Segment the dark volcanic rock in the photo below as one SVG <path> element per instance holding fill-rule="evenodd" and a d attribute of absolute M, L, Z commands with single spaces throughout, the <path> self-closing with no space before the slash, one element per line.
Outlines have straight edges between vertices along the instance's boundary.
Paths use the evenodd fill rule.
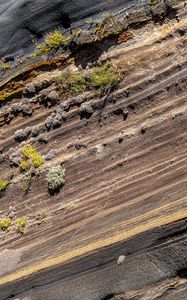
<path fill-rule="evenodd" d="M 69 1 L 61 0 L 56 0 L 52 1 L 46 0 L 42 0 L 38 1 L 34 0 L 14 0 L 16 1 L 8 0 L 6 1 L 0 0 L 0 56 L 5 56 L 5 55 L 18 53 L 26 48 L 34 48 L 33 40 L 41 40 L 45 33 L 53 30 L 58 27 L 65 29 L 69 28 L 73 23 L 78 22 L 86 18 L 99 13 L 104 9 L 106 10 L 115 9 L 119 9 L 120 5 L 128 5 L 133 2 L 138 2 L 135 0 L 124 0 L 118 0 L 114 1 L 110 0 L 106 1 L 102 0 L 79 0 L 81 1 L 73 0 Z"/>

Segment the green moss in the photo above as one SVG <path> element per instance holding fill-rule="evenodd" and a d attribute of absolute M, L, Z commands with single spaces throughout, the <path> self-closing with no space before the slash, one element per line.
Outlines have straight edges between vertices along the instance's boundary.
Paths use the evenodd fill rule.
<path fill-rule="evenodd" d="M 8 182 L 10 181 L 4 180 L 0 180 L 0 194 L 5 191 L 10 183 Z"/>
<path fill-rule="evenodd" d="M 32 167 L 38 168 L 39 167 L 44 163 L 44 161 L 40 154 L 38 154 L 37 150 L 31 145 L 29 144 L 24 146 L 23 147 L 21 151 L 21 152 L 24 158 L 21 163 L 20 166 L 21 170 L 25 172 L 26 171 L 27 171 Z"/>
<path fill-rule="evenodd" d="M 123 26 L 123 22 L 121 19 L 117 18 L 112 14 L 110 13 L 105 13 L 103 19 L 96 20 L 96 26 L 92 31 L 93 34 L 95 35 L 97 40 L 101 40 L 111 35 L 116 35 L 123 31 L 124 25 Z"/>
<path fill-rule="evenodd" d="M 8 218 L 1 218 L 0 221 L 0 228 L 5 231 L 8 229 L 11 224 L 11 220 Z"/>
<path fill-rule="evenodd" d="M 19 217 L 16 221 L 17 226 L 25 226 L 26 224 L 26 219 L 22 217 L 20 219 Z"/>

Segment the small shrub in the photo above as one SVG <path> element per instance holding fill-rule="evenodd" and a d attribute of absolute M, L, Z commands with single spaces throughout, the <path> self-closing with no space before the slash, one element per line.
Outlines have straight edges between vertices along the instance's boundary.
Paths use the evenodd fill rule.
<path fill-rule="evenodd" d="M 9 63 L 2 63 L 1 66 L 4 71 L 8 70 L 11 66 L 10 65 Z"/>
<path fill-rule="evenodd" d="M 36 55 L 43 55 L 48 53 L 53 50 L 57 50 L 61 47 L 63 47 L 67 45 L 68 41 L 66 37 L 59 31 L 55 31 L 54 33 L 48 34 L 46 36 L 44 42 L 37 47 Z"/>
<path fill-rule="evenodd" d="M 30 189 L 32 184 L 32 180 L 33 178 L 31 174 L 29 173 L 25 180 L 24 181 L 21 188 L 25 191 L 25 196 L 29 191 Z"/>
<path fill-rule="evenodd" d="M 156 5 L 158 2 L 158 0 L 150 0 L 151 4 L 152 5 Z"/>
<path fill-rule="evenodd" d="M 0 219 L 0 228 L 5 231 L 8 229 L 11 224 L 11 220 L 8 218 L 4 218 Z"/>
<path fill-rule="evenodd" d="M 49 170 L 47 175 L 47 179 L 49 190 L 52 192 L 58 191 L 64 184 L 65 182 L 65 173 L 66 171 L 62 166 L 58 165 L 59 166 L 51 167 Z"/>
<path fill-rule="evenodd" d="M 25 218 L 21 217 L 22 218 L 18 218 L 16 221 L 16 224 L 18 232 L 18 233 L 22 234 L 26 233 L 25 232 L 26 221 Z"/>
<path fill-rule="evenodd" d="M 85 92 L 86 90 L 95 89 L 98 91 L 101 96 L 105 94 L 109 89 L 111 87 L 119 82 L 121 77 L 120 72 L 119 70 L 108 63 L 106 63 L 102 65 L 91 69 L 89 73 L 79 72 L 81 71 L 72 72 L 72 71 L 68 73 L 62 78 L 63 77 L 55 79 L 59 84 L 62 91 L 63 92 L 75 94 L 79 94 Z"/>
<path fill-rule="evenodd" d="M 32 167 L 38 168 L 40 166 L 44 163 L 44 160 L 37 151 L 32 145 L 29 144 L 24 146 L 23 147 L 21 151 L 21 152 L 24 158 L 25 159 L 21 162 L 20 167 L 23 172 L 27 171 Z"/>
<path fill-rule="evenodd" d="M 53 50 L 53 49 L 57 49 L 56 50 L 63 46 L 66 46 L 67 44 L 67 40 L 65 36 L 60 33 L 62 32 L 56 31 L 52 34 L 48 34 L 45 39 L 45 42 L 48 47 Z"/>
<path fill-rule="evenodd" d="M 84 74 L 81 74 L 83 73 L 76 71 L 78 72 L 68 72 L 62 79 L 62 77 L 58 79 L 58 81 L 63 92 L 69 92 L 67 93 L 77 94 L 82 93 L 86 90 L 87 86 L 87 83 Z"/>
<path fill-rule="evenodd" d="M 24 160 L 20 163 L 20 167 L 23 172 L 27 172 L 31 167 L 31 165 L 28 160 Z"/>
<path fill-rule="evenodd" d="M 0 194 L 4 192 L 7 188 L 9 184 L 9 182 L 5 180 L 0 180 Z"/>
<path fill-rule="evenodd" d="M 35 57 L 39 55 L 44 55 L 49 53 L 50 51 L 50 47 L 49 49 L 45 43 L 40 44 L 37 48 L 37 49 L 36 53 L 31 56 L 34 57 Z"/>
<path fill-rule="evenodd" d="M 108 90 L 109 88 L 118 83 L 120 79 L 120 75 L 119 71 L 108 63 L 106 63 L 98 67 L 95 67 L 92 72 L 90 78 L 91 85 L 92 85 L 99 91 L 101 95 L 105 94 Z"/>

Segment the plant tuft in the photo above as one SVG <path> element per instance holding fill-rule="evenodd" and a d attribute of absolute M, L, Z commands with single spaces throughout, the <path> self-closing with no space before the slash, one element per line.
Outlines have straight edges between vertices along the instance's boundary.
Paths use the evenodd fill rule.
<path fill-rule="evenodd" d="M 18 233 L 23 234 L 25 233 L 26 219 L 22 217 L 20 219 L 19 217 L 16 221 L 16 224 L 18 232 Z"/>
<path fill-rule="evenodd" d="M 47 179 L 49 190 L 50 192 L 54 192 L 57 191 L 64 185 L 65 181 L 65 173 L 66 171 L 62 166 L 58 165 L 59 166 L 51 167 L 49 170 L 47 175 Z"/>
<path fill-rule="evenodd" d="M 24 146 L 23 147 L 21 151 L 21 152 L 24 158 L 21 163 L 20 166 L 21 170 L 24 172 L 28 171 L 31 167 L 37 168 L 41 166 L 44 162 L 44 160 L 37 151 L 36 148 L 29 144 Z"/>
<path fill-rule="evenodd" d="M 6 231 L 9 227 L 11 224 L 11 220 L 8 218 L 3 218 L 1 219 L 0 220 L 0 228 L 4 231 Z"/>
<path fill-rule="evenodd" d="M 0 194 L 2 194 L 7 188 L 10 183 L 8 182 L 10 181 L 4 180 L 0 180 Z"/>

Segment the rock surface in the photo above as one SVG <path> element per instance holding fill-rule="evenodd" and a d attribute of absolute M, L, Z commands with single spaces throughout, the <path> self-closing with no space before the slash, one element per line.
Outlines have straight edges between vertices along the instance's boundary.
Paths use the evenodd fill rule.
<path fill-rule="evenodd" d="M 136 6 L 137 1 L 109 2 L 109 7 L 117 8 L 121 2 L 124 6 L 124 18 L 128 7 L 138 12 L 128 28 L 132 38 L 120 43 L 112 36 L 90 46 L 83 45 L 69 57 L 64 56 L 56 57 L 51 55 L 50 59 L 20 66 L 5 74 L 0 85 L 0 100 L 1 106 L 0 125 L 1 159 L 0 178 L 9 180 L 10 184 L 0 199 L 0 217 L 7 217 L 11 206 L 16 214 L 11 216 L 11 224 L 7 231 L 0 231 L 0 299 L 59 300 L 128 300 L 132 299 L 145 300 L 161 299 L 166 300 L 187 299 L 187 174 L 186 170 L 187 158 L 187 103 L 186 98 L 187 86 L 186 82 L 187 70 L 187 27 L 186 8 L 183 1 L 177 1 L 183 4 L 174 12 L 162 15 L 160 20 L 143 20 L 141 12 Z M 76 96 L 62 92 L 53 82 L 66 71 L 66 65 L 87 67 L 109 61 L 122 71 L 122 77 L 119 84 L 107 94 L 103 96 L 91 89 Z M 53 28 L 53 24 L 46 21 L 53 12 L 55 1 L 9 1 L 1 6 L 2 16 L 4 11 L 4 19 L 0 16 L 0 22 L 7 22 L 7 16 L 17 15 L 21 7 L 22 17 L 31 21 L 42 29 L 42 21 L 45 25 L 43 32 Z M 97 1 L 88 8 L 90 2 L 77 1 L 67 2 L 59 1 L 58 11 L 68 11 L 72 22 L 88 16 L 88 11 L 96 14 L 104 5 L 104 1 Z M 23 155 L 21 149 L 28 144 L 35 146 L 41 157 L 47 160 L 38 168 L 25 173 L 20 171 L 19 165 Z M 66 170 L 65 186 L 53 195 L 49 194 L 46 177 L 49 167 L 58 165 L 64 166 Z M 58 94 L 58 101 L 49 106 L 40 97 L 47 90 L 47 95 L 53 90 Z M 25 99 L 33 113 L 27 116 L 18 109 Z M 26 218 L 25 233 L 18 233 L 17 218 Z M 176 1 L 160 1 L 152 9 L 163 12 L 166 2 L 175 5 Z M 0 27 L 4 47 L 11 47 L 6 42 Z M 148 1 L 138 1 L 144 10 Z M 28 83 L 37 88 L 28 93 Z M 3 27 L 8 34 L 12 24 Z M 80 115 L 85 111 L 90 114 L 85 118 Z M 31 11 L 30 15 L 26 14 L 27 9 Z M 17 163 L 12 165 L 15 158 Z"/>

